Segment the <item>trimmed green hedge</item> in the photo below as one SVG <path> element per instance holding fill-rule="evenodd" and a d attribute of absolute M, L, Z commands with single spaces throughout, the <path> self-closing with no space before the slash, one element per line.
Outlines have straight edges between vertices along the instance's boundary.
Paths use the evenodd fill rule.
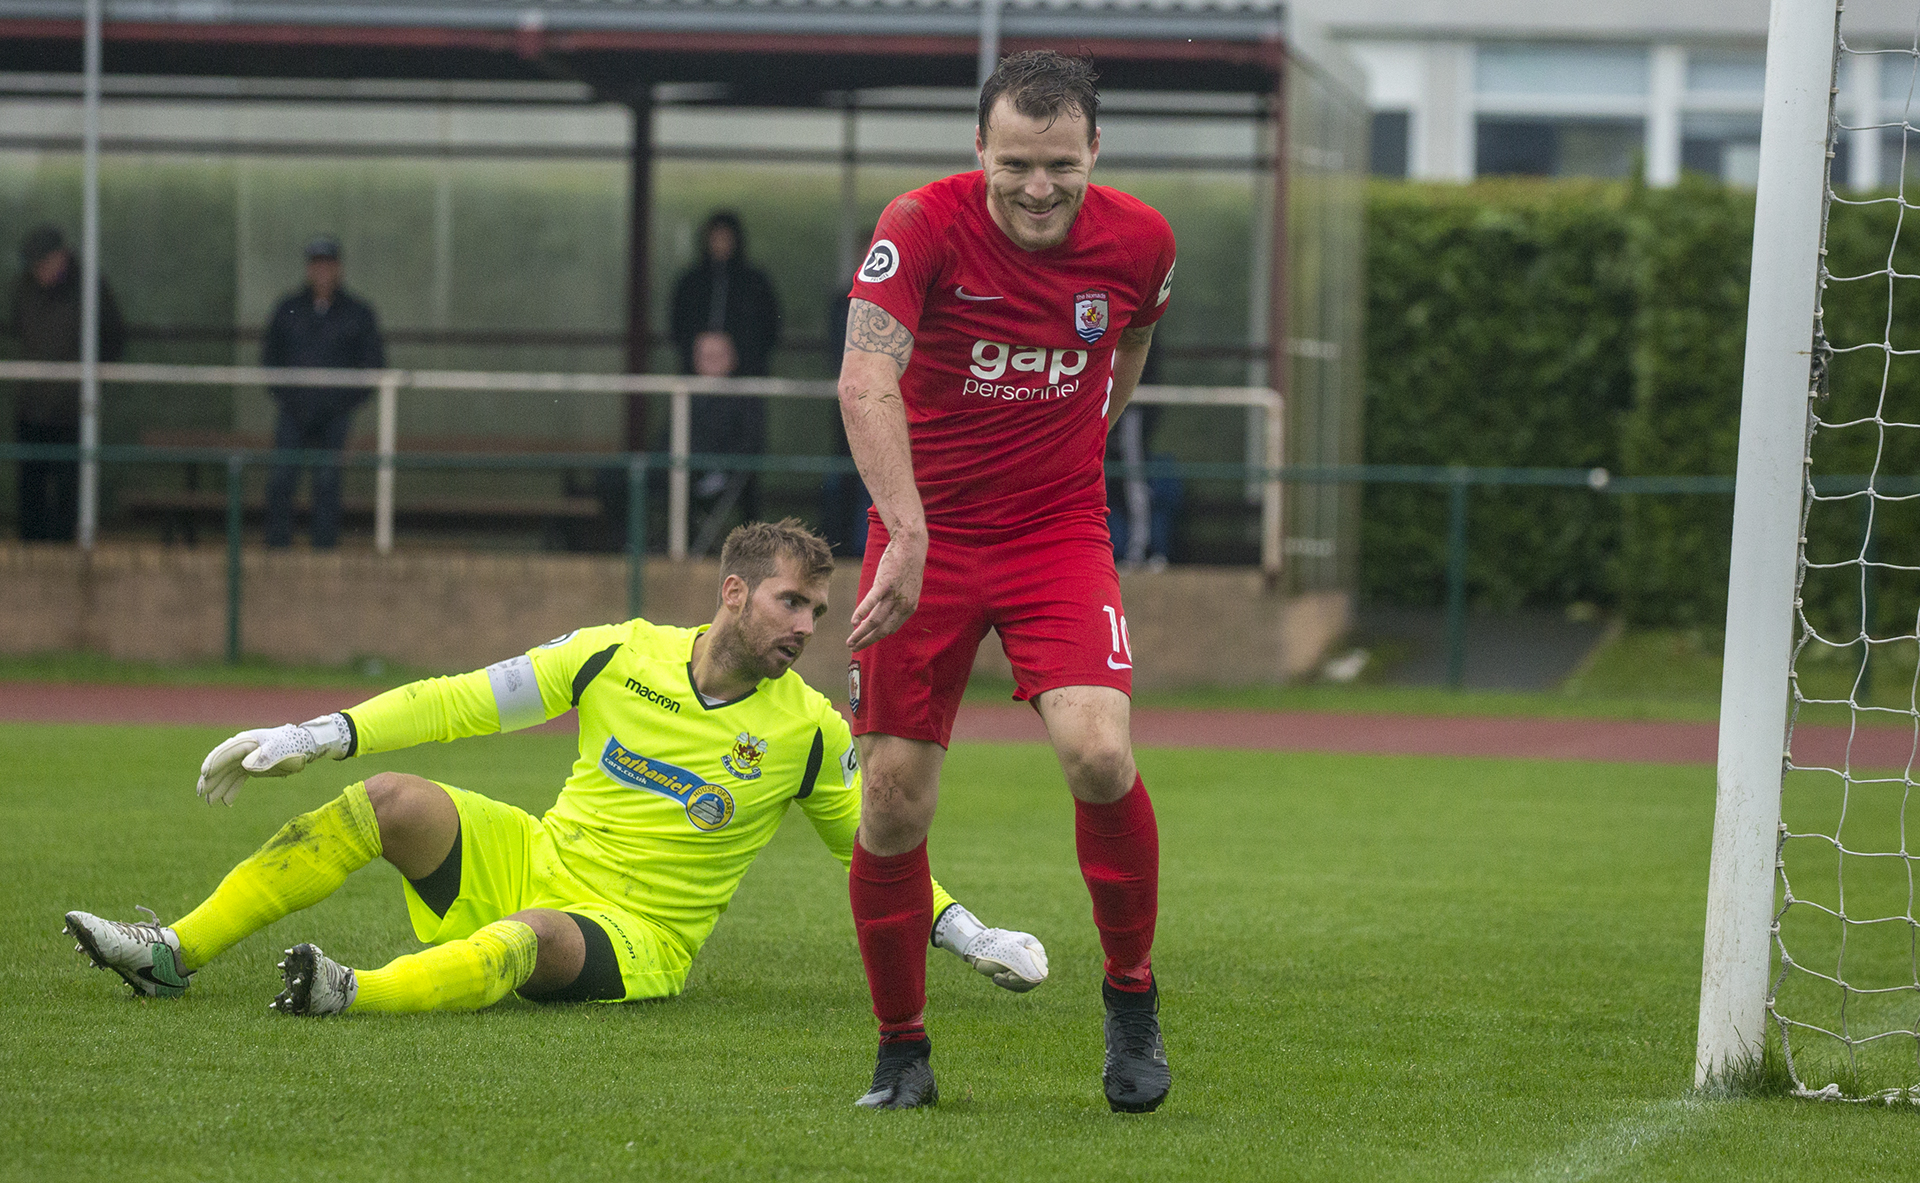
<path fill-rule="evenodd" d="M 1630 408 L 1632 288 L 1622 264 L 1626 232 L 1617 189 L 1488 183 L 1469 187 L 1377 184 L 1369 201 L 1366 456 L 1371 463 L 1618 467 L 1620 421 Z M 1470 501 L 1469 585 L 1476 599 L 1498 605 L 1610 598 L 1607 559 L 1617 546 L 1618 509 L 1582 490 L 1476 489 Z M 1370 485 L 1363 508 L 1362 586 L 1371 596 L 1405 602 L 1437 603 L 1445 593 L 1447 492 L 1442 487 Z"/>
<path fill-rule="evenodd" d="M 1624 475 L 1731 474 L 1735 467 L 1753 217 L 1753 195 L 1693 179 L 1666 191 L 1625 184 L 1502 181 L 1462 187 L 1377 183 L 1370 194 L 1367 457 L 1373 463 L 1604 467 Z M 1603 496 L 1577 489 L 1476 489 L 1471 502 L 1469 588 L 1475 602 L 1495 606 L 1596 601 L 1639 623 L 1717 629 L 1724 620 L 1732 498 L 1723 495 Z M 1833 205 L 1823 306 L 1831 356 L 1829 394 L 1815 405 L 1826 426 L 1813 437 L 1814 472 L 1823 475 L 1920 476 L 1920 357 L 1892 356 L 1877 344 L 1920 352 L 1920 278 L 1920 229 L 1902 228 L 1897 202 Z M 1366 492 L 1362 578 L 1367 595 L 1400 602 L 1437 603 L 1444 591 L 1445 491 L 1375 485 Z M 1809 564 L 1803 599 L 1816 626 L 1838 641 L 1858 635 L 1862 593 L 1860 567 L 1820 568 L 1859 557 L 1865 535 L 1865 498 L 1816 500 L 1808 515 Z M 1920 607 L 1920 571 L 1874 569 L 1867 588 L 1876 636 L 1913 632 Z M 1872 558 L 1920 569 L 1920 499 L 1875 502 Z"/>
<path fill-rule="evenodd" d="M 1631 276 L 1635 307 L 1630 334 L 1633 375 L 1632 410 L 1621 422 L 1619 473 L 1634 475 L 1731 475 L 1735 467 L 1753 220 L 1752 194 L 1698 181 L 1670 190 L 1636 190 L 1622 207 L 1627 226 L 1623 264 Z M 1615 604 L 1636 622 L 1717 629 L 1724 626 L 1732 504 L 1727 495 L 1669 495 L 1610 498 L 1621 518 L 1621 544 L 1610 571 Z"/>

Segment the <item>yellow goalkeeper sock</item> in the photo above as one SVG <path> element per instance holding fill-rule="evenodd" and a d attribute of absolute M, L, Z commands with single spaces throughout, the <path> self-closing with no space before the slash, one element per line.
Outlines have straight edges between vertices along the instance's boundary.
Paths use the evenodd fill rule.
<path fill-rule="evenodd" d="M 376 858 L 382 850 L 377 821 L 363 781 L 348 787 L 338 798 L 315 810 L 292 819 L 263 846 L 229 872 L 211 896 L 172 927 L 180 942 L 180 956 L 188 972 L 200 968 L 243 938 L 289 913 L 315 905 L 336 890 L 350 873 Z"/>
<path fill-rule="evenodd" d="M 357 996 L 347 1012 L 403 1013 L 436 1010 L 473 1010 L 489 1006 L 526 982 L 534 970 L 538 943 L 533 929 L 521 921 L 501 920 L 481 928 L 470 937 L 397 958 L 381 969 L 356 972 Z"/>

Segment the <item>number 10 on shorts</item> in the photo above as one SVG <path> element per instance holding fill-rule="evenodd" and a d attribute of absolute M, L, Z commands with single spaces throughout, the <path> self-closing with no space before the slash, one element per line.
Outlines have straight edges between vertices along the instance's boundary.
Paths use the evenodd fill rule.
<path fill-rule="evenodd" d="M 1111 605 L 1103 605 L 1102 609 L 1107 617 L 1111 635 L 1112 652 L 1107 659 L 1108 667 L 1116 670 L 1132 668 L 1132 658 L 1126 618 Z"/>

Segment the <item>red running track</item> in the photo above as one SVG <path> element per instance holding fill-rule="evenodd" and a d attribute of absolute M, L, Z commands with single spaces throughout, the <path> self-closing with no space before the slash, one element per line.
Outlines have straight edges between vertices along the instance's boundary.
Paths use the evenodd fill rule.
<path fill-rule="evenodd" d="M 1718 726 L 1714 723 L 1553 718 L 1510 718 L 1144 708 L 1134 711 L 1132 733 L 1136 745 L 1362 754 L 1441 755 L 1710 765 L 1715 759 Z M 0 682 L 0 720 L 108 724 L 179 724 L 241 728 L 308 719 L 361 700 L 364 690 Z M 1023 704 L 970 704 L 962 709 L 953 734 L 956 741 L 1045 742 L 1045 733 L 1035 712 Z M 1852 738 L 1852 764 L 1876 768 L 1904 768 L 1914 761 L 1915 736 L 1903 728 L 1863 729 Z M 1849 738 L 1846 728 L 1803 726 L 1796 731 L 1796 761 L 1837 767 L 1847 759 Z M 564 718 L 546 726 L 570 731 Z"/>

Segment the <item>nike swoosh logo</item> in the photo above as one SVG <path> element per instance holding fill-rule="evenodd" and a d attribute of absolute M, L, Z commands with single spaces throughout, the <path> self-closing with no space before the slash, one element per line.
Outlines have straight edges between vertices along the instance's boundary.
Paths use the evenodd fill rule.
<path fill-rule="evenodd" d="M 955 295 L 964 300 L 979 302 L 999 300 L 1005 297 L 990 295 L 975 295 L 965 292 L 964 285 L 957 285 L 955 289 Z"/>
<path fill-rule="evenodd" d="M 1132 669 L 1131 663 L 1126 663 L 1116 662 L 1110 654 L 1107 658 L 1107 664 L 1111 670 Z"/>

